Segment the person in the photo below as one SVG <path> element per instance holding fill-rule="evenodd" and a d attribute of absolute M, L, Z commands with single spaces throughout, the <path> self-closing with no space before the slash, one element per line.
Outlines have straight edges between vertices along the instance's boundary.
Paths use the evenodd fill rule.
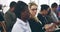
<path fill-rule="evenodd" d="M 57 3 L 53 3 L 51 6 L 51 14 L 50 14 L 52 19 L 55 24 L 59 27 L 60 23 L 59 19 L 58 18 L 58 13 L 57 9 L 58 5 Z M 56 31 L 56 32 L 60 32 L 60 29 L 59 29 L 57 30 Z"/>
<path fill-rule="evenodd" d="M 57 3 L 53 3 L 51 6 L 51 18 L 52 18 L 54 22 L 59 22 L 59 20 L 57 16 L 57 7 L 58 7 Z"/>
<path fill-rule="evenodd" d="M 6 26 L 6 28 L 7 32 L 11 32 L 11 30 L 13 26 L 16 21 L 16 17 L 14 11 L 16 4 L 15 0 L 14 2 L 13 0 L 10 4 L 10 9 L 5 13 L 4 18 Z"/>
<path fill-rule="evenodd" d="M 5 25 L 4 21 L 5 23 L 4 18 L 4 16 L 3 18 L 4 14 L 2 8 L 2 4 L 0 4 L 0 31 L 2 32 L 6 32 Z"/>
<path fill-rule="evenodd" d="M 31 29 L 32 32 L 38 32 L 36 31 L 41 32 L 43 32 L 42 28 L 42 24 L 40 23 L 38 18 L 36 17 L 35 16 L 37 12 L 37 9 L 38 5 L 36 3 L 32 2 L 30 3 L 29 4 L 29 5 L 30 17 L 29 21 Z"/>
<path fill-rule="evenodd" d="M 38 12 L 38 16 L 37 16 L 40 21 L 41 19 L 41 21 L 43 25 L 43 26 L 48 23 L 48 21 L 45 16 L 47 15 L 49 10 L 49 6 L 45 4 L 42 4 L 41 6 L 41 10 L 39 14 Z"/>
<path fill-rule="evenodd" d="M 4 21 L 4 17 L 3 19 L 4 13 L 2 11 L 2 4 L 0 4 L 0 21 Z"/>
<path fill-rule="evenodd" d="M 58 16 L 57 14 L 59 21 L 60 19 L 60 4 L 57 10 L 58 10 Z"/>
<path fill-rule="evenodd" d="M 50 12 L 51 14 L 51 9 L 49 9 L 48 14 L 45 16 L 48 21 L 48 22 L 53 23 L 53 19 L 51 17 Z"/>
<path fill-rule="evenodd" d="M 5 28 L 3 28 L 4 26 L 3 27 L 4 22 L 3 24 L 4 20 L 3 16 L 0 12 L 0 31 L 3 32 Z"/>
<path fill-rule="evenodd" d="M 28 20 L 30 15 L 28 7 L 28 5 L 22 1 L 18 1 L 14 12 L 15 12 L 17 19 L 17 20 L 13 27 L 11 32 L 31 32 L 31 30 Z"/>
<path fill-rule="evenodd" d="M 45 30 L 46 32 L 50 32 L 55 31 L 53 30 L 57 27 L 56 26 L 55 24 L 48 21 L 46 17 L 46 15 L 47 15 L 50 8 L 48 5 L 44 4 L 41 5 L 41 10 L 37 17 L 38 17 L 38 19 L 42 22 L 42 26 Z"/>

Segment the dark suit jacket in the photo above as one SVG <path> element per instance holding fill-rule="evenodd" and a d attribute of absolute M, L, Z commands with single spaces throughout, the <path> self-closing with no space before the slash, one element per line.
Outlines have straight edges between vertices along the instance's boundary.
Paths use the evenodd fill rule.
<path fill-rule="evenodd" d="M 39 15 L 37 16 L 40 21 L 41 21 L 43 26 L 46 24 L 47 24 L 47 18 L 46 20 L 44 15 L 43 17 L 41 14 L 37 14 Z"/>
<path fill-rule="evenodd" d="M 33 19 L 29 19 L 29 22 L 32 32 L 44 32 L 43 28 L 42 30 L 42 25 L 38 22 L 37 22 Z"/>

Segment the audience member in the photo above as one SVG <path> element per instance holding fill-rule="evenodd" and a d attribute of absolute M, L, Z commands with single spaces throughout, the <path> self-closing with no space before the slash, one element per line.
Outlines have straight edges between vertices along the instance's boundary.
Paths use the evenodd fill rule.
<path fill-rule="evenodd" d="M 31 32 L 30 26 L 28 20 L 30 15 L 29 11 L 28 6 L 27 4 L 21 1 L 18 1 L 16 6 L 15 11 L 14 11 L 17 17 L 17 20 L 12 29 L 12 32 Z"/>

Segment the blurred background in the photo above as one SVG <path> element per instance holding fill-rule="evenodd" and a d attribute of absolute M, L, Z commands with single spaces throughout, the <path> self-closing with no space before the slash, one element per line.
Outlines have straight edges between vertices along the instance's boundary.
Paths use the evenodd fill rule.
<path fill-rule="evenodd" d="M 35 2 L 38 6 L 38 13 L 40 9 L 40 5 L 42 4 L 46 4 L 50 6 L 51 8 L 51 4 L 55 2 L 59 5 L 60 4 L 60 0 L 0 0 L 0 5 L 4 6 L 2 7 L 3 9 L 3 13 L 4 13 L 9 9 L 9 5 L 11 1 L 15 1 L 15 2 L 19 1 L 23 1 L 28 4 L 28 3 L 33 2 Z M 0 9 L 0 11 L 1 11 L 1 10 Z"/>

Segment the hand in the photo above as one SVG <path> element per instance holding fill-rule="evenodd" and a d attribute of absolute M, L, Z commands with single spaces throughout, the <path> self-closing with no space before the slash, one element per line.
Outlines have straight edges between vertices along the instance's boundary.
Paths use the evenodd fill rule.
<path fill-rule="evenodd" d="M 56 22 L 53 22 L 57 25 L 60 25 L 60 21 Z"/>
<path fill-rule="evenodd" d="M 56 27 L 56 24 L 52 23 L 51 24 L 47 24 L 44 26 L 47 32 L 48 31 L 54 31 Z"/>

